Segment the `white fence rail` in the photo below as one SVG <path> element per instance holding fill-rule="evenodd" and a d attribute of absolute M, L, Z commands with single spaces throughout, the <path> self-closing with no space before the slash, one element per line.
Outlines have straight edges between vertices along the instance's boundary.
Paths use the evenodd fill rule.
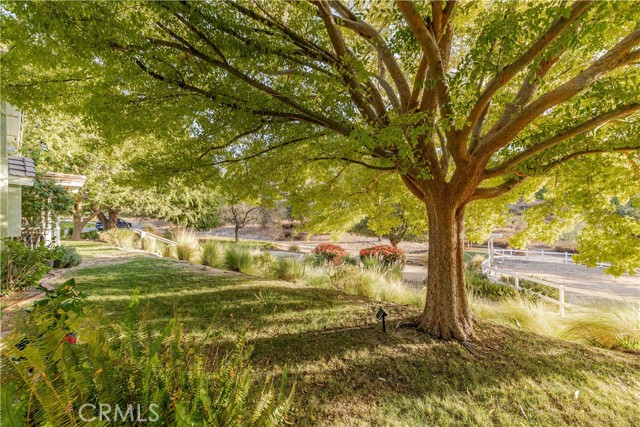
<path fill-rule="evenodd" d="M 140 235 L 140 239 L 142 239 L 146 237 L 150 237 L 157 240 L 170 245 L 176 245 L 176 242 L 173 241 L 157 235 L 135 228 L 131 227 L 130 230 Z"/>
<path fill-rule="evenodd" d="M 575 264 L 572 258 L 573 253 L 565 252 L 558 252 L 541 249 L 542 250 L 522 250 L 497 248 L 493 250 L 493 259 L 504 259 L 525 260 L 545 262 L 556 262 L 566 264 Z M 599 263 L 596 265 L 603 267 L 609 267 L 612 265 L 608 263 Z"/>
<path fill-rule="evenodd" d="M 485 259 L 482 264 L 482 273 L 493 282 L 514 288 L 519 291 L 524 290 L 531 293 L 548 302 L 558 305 L 560 316 L 565 317 L 565 307 L 569 306 L 565 300 L 565 287 L 551 282 L 526 275 L 522 275 L 517 272 L 511 272 L 503 271 L 491 266 L 489 263 L 489 259 Z M 524 280 L 536 283 L 553 288 L 558 289 L 559 293 L 558 299 L 553 298 L 520 286 L 520 280 Z M 500 280 L 504 277 L 511 277 L 515 280 L 513 284 Z"/>

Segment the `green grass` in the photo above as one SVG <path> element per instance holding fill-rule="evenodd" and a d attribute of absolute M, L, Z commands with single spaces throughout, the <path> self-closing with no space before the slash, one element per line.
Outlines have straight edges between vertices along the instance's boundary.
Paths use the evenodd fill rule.
<path fill-rule="evenodd" d="M 290 283 L 247 276 L 217 276 L 168 259 L 138 256 L 117 264 L 84 268 L 73 272 L 79 289 L 90 292 L 92 301 L 105 306 L 115 317 L 122 313 L 134 289 L 140 289 L 140 301 L 160 328 L 175 312 L 185 324 L 188 332 L 198 334 L 211 325 L 222 334 L 223 339 L 234 340 L 242 331 L 253 348 L 252 364 L 263 376 L 278 375 L 284 367 L 296 383 L 292 426 L 444 426 L 477 425 L 482 426 L 635 425 L 640 416 L 637 403 L 640 398 L 640 356 L 599 349 L 539 335 L 485 321 L 477 323 L 477 340 L 481 355 L 475 358 L 458 343 L 435 341 L 411 329 L 393 329 L 394 323 L 420 312 L 415 308 L 387 303 L 389 334 L 383 335 L 374 315 L 380 303 L 329 289 L 318 289 Z M 94 246 L 79 243 L 78 249 L 85 258 L 98 249 Z"/>

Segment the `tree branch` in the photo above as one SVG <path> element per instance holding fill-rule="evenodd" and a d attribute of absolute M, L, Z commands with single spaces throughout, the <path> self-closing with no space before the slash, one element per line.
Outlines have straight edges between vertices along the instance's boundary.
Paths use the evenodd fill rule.
<path fill-rule="evenodd" d="M 224 159 L 220 161 L 207 164 L 207 166 L 215 166 L 223 164 L 235 163 L 244 161 L 249 160 L 253 158 L 258 157 L 271 151 L 290 145 L 305 141 L 310 139 L 319 137 L 323 136 L 327 134 L 327 132 L 324 132 L 316 134 L 297 138 L 272 146 L 253 154 L 238 158 L 228 159 Z"/>
<path fill-rule="evenodd" d="M 482 199 L 488 199 L 498 197 L 507 193 L 530 177 L 524 174 L 518 174 L 499 185 L 491 187 L 485 187 L 477 188 L 469 200 L 470 201 Z M 640 151 L 640 146 L 638 147 L 621 147 L 609 149 L 595 149 L 587 150 L 571 153 L 540 167 L 542 171 L 546 172 L 558 166 L 578 157 L 593 154 L 616 153 L 631 153 Z"/>
<path fill-rule="evenodd" d="M 628 52 L 640 42 L 640 27 L 638 27 L 587 68 L 570 80 L 539 97 L 524 108 L 510 120 L 508 124 L 494 132 L 490 132 L 485 136 L 474 154 L 478 156 L 484 162 L 488 161 L 492 154 L 509 143 L 522 129 L 550 108 L 567 100 L 582 91 L 601 76 L 619 67 L 629 64 L 634 54 Z"/>
<path fill-rule="evenodd" d="M 360 83 L 357 78 L 357 74 L 350 61 L 355 59 L 348 49 L 328 4 L 323 0 L 311 0 L 316 5 L 320 15 L 325 25 L 329 39 L 336 53 L 339 66 L 345 70 L 339 70 L 349 89 L 351 97 L 363 116 L 371 122 L 376 122 L 376 114 L 362 95 Z"/>
<path fill-rule="evenodd" d="M 485 171 L 485 177 L 494 177 L 508 172 L 509 170 L 535 155 L 545 150 L 556 146 L 566 140 L 589 131 L 614 119 L 626 116 L 640 110 L 640 103 L 633 103 L 600 115 L 589 120 L 579 125 L 566 130 L 528 148 L 499 165 L 493 167 Z"/>
<path fill-rule="evenodd" d="M 342 25 L 358 34 L 370 43 L 375 48 L 392 78 L 398 92 L 401 104 L 406 111 L 411 93 L 408 83 L 402 70 L 388 46 L 377 30 L 363 21 L 342 16 L 342 18 L 333 16 L 336 23 Z"/>
<path fill-rule="evenodd" d="M 461 131 L 461 138 L 465 140 L 469 137 L 470 132 L 493 96 L 517 74 L 533 61 L 565 30 L 574 22 L 592 5 L 592 1 L 577 0 L 573 3 L 569 17 L 563 17 L 556 19 L 545 33 L 533 43 L 519 59 L 502 69 L 488 84 L 467 117 L 468 125 Z"/>
<path fill-rule="evenodd" d="M 433 77 L 435 84 L 435 89 L 440 109 L 440 116 L 444 119 L 448 119 L 452 117 L 452 107 L 443 60 L 440 53 L 437 41 L 426 25 L 415 6 L 412 2 L 406 1 L 398 0 L 397 4 L 411 30 L 414 34 L 428 62 L 430 73 Z M 468 158 L 466 147 L 455 136 L 456 130 L 452 127 L 446 132 L 449 149 L 456 164 L 461 165 L 465 164 Z"/>
<path fill-rule="evenodd" d="M 363 166 L 369 169 L 383 171 L 387 171 L 396 170 L 396 166 L 378 166 L 369 164 L 365 162 L 350 158 L 346 157 L 316 157 L 309 160 L 315 161 L 330 160 L 338 160 L 346 162 Z"/>

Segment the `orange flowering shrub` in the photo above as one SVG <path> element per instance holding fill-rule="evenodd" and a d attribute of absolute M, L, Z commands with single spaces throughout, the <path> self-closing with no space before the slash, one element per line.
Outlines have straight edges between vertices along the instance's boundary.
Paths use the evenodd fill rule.
<path fill-rule="evenodd" d="M 342 248 L 340 246 L 328 243 L 323 243 L 316 246 L 312 251 L 312 253 L 323 258 L 328 261 L 332 261 L 337 258 L 343 258 L 347 256 L 347 252 Z"/>
<path fill-rule="evenodd" d="M 406 254 L 400 249 L 390 245 L 378 245 L 368 248 L 361 249 L 359 253 L 360 257 L 363 261 L 367 258 L 372 258 L 379 259 L 381 263 L 389 265 L 396 263 L 406 264 Z"/>

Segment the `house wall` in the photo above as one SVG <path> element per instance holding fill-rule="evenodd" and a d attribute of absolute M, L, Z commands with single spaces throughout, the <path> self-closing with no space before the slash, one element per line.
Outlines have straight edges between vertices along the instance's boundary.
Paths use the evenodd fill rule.
<path fill-rule="evenodd" d="M 6 104 L 0 101 L 0 184 L 0 239 L 4 238 L 8 236 L 8 193 L 9 189 L 8 178 L 8 164 L 7 141 L 7 127 Z"/>
<path fill-rule="evenodd" d="M 22 205 L 21 194 L 21 187 L 19 186 L 9 185 L 8 192 L 8 206 L 7 210 L 8 228 L 7 233 L 8 237 L 19 237 L 21 234 L 22 215 L 21 210 Z"/>
<path fill-rule="evenodd" d="M 21 191 L 20 186 L 9 185 L 8 164 L 8 155 L 18 155 L 21 147 L 21 142 L 23 119 L 22 112 L 9 104 L 0 101 L 0 239 L 7 237 L 15 237 L 20 236 L 21 222 Z"/>

